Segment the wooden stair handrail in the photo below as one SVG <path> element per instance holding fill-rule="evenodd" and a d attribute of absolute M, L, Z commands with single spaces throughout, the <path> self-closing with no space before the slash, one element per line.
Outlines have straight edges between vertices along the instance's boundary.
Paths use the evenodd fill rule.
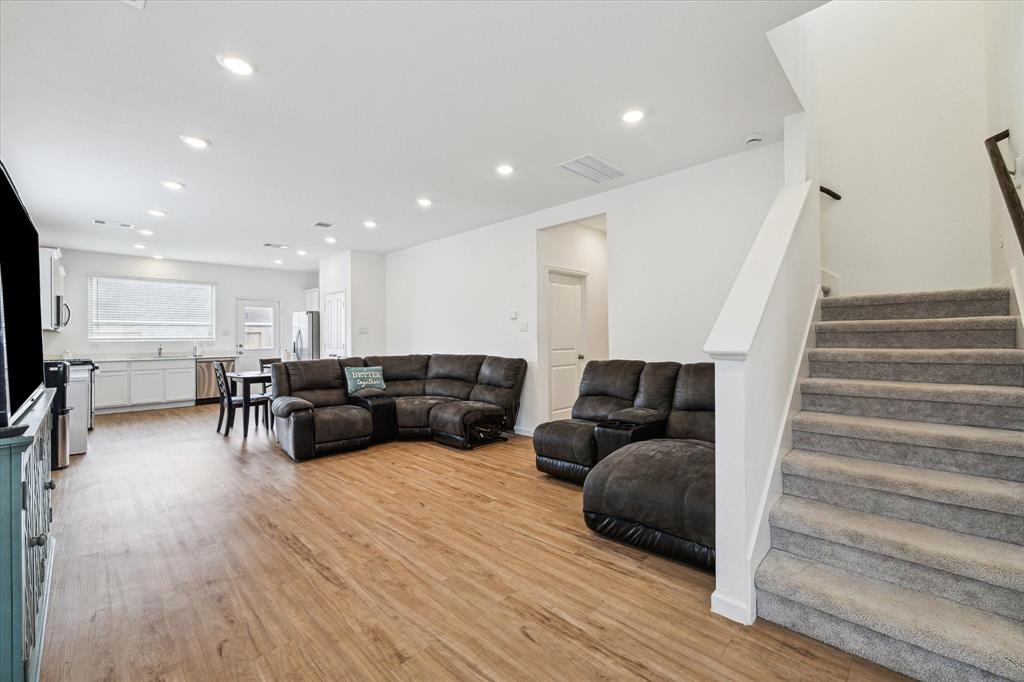
<path fill-rule="evenodd" d="M 1024 254 L 1024 206 L 1014 186 L 1010 171 L 998 147 L 998 142 L 1010 138 L 1010 130 L 1005 130 L 985 140 L 985 145 L 1001 192 L 1017 236 L 1019 246 Z"/>

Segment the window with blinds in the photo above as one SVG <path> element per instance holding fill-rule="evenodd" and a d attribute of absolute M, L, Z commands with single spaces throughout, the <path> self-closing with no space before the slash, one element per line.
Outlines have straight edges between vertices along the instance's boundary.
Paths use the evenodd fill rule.
<path fill-rule="evenodd" d="M 213 340 L 215 336 L 215 285 L 209 284 L 168 280 L 94 276 L 89 278 L 88 295 L 88 338 L 92 341 L 172 340 Z"/>

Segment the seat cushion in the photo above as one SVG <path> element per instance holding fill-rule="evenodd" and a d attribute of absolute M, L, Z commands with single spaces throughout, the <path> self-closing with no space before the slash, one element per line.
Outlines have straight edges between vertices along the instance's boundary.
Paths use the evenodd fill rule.
<path fill-rule="evenodd" d="M 318 408 L 313 411 L 315 443 L 319 444 L 369 436 L 372 432 L 372 419 L 369 411 L 352 405 L 337 406 Z"/>
<path fill-rule="evenodd" d="M 466 427 L 473 424 L 482 419 L 504 419 L 505 411 L 501 407 L 487 403 L 475 401 L 454 401 L 438 405 L 430 412 L 430 426 L 433 431 L 449 434 L 462 438 L 466 438 Z"/>
<path fill-rule="evenodd" d="M 593 434 L 598 422 L 579 419 L 569 419 L 544 423 L 537 427 L 533 437 L 534 449 L 538 456 L 571 462 L 587 467 L 593 466 L 596 460 L 596 443 Z"/>
<path fill-rule="evenodd" d="M 445 396 L 404 396 L 395 399 L 397 422 L 399 428 L 426 428 L 430 426 L 430 413 L 436 405 L 456 400 Z"/>
<path fill-rule="evenodd" d="M 715 548 L 715 452 L 713 443 L 695 440 L 655 439 L 630 444 L 612 453 L 591 470 L 585 482 L 583 503 L 584 513 L 595 513 L 637 523 L 710 548 Z"/>

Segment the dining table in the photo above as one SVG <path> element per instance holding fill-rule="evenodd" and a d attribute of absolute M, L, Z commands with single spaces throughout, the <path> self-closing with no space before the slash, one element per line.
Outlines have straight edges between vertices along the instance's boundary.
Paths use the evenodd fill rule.
<path fill-rule="evenodd" d="M 253 384 L 259 384 L 263 385 L 271 383 L 271 376 L 269 368 L 266 370 L 234 371 L 226 373 L 227 378 L 236 384 L 241 384 L 242 390 L 241 392 L 242 396 L 243 438 L 247 437 L 252 392 L 251 388 Z"/>

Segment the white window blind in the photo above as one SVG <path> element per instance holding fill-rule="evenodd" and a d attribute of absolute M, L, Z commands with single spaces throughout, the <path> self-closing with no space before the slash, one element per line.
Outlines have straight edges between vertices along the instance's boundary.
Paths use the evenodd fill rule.
<path fill-rule="evenodd" d="M 94 276 L 89 278 L 88 305 L 89 327 L 89 339 L 96 341 L 162 340 L 213 340 L 215 336 L 215 287 L 211 284 L 166 280 Z"/>

